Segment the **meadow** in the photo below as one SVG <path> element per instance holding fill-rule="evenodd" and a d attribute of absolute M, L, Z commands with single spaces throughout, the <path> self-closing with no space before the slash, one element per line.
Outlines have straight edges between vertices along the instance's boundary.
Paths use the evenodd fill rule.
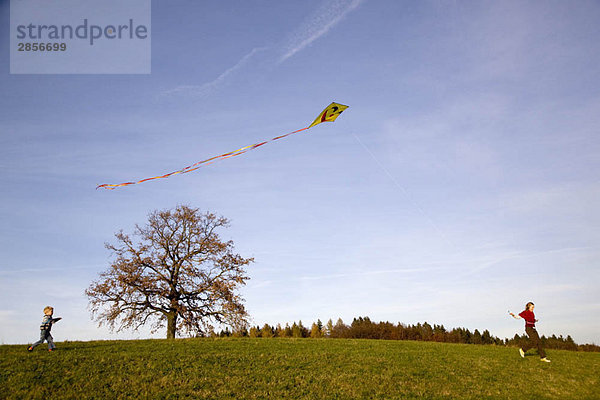
<path fill-rule="evenodd" d="M 557 350 L 548 350 L 549 365 L 541 362 L 533 350 L 523 359 L 519 356 L 517 348 L 491 345 L 472 345 L 429 342 L 346 339 L 306 339 L 195 338 L 191 339 L 164 340 L 57 342 L 58 351 L 48 352 L 45 344 L 28 353 L 25 345 L 0 345 L 0 398 L 7 399 L 309 399 L 591 399 L 600 399 L 600 354 Z"/>

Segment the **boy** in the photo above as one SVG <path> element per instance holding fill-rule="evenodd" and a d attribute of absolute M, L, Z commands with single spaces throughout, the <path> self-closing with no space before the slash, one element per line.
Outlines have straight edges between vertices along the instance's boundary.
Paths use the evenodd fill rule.
<path fill-rule="evenodd" d="M 57 318 L 52 318 L 53 310 L 52 306 L 48 306 L 44 308 L 44 316 L 42 322 L 40 326 L 40 339 L 32 345 L 28 347 L 27 351 L 32 351 L 37 345 L 42 344 L 47 339 L 49 351 L 54 351 L 55 347 L 52 337 L 50 333 L 51 329 L 53 323 L 63 319 L 59 317 Z"/>
<path fill-rule="evenodd" d="M 521 318 L 525 320 L 525 328 L 526 332 L 529 337 L 529 341 L 524 348 L 520 348 L 519 351 L 521 357 L 525 358 L 525 352 L 531 348 L 537 347 L 540 357 L 540 361 L 545 362 L 551 362 L 547 359 L 538 334 L 535 328 L 535 323 L 538 322 L 533 311 L 535 306 L 533 302 L 528 302 L 526 306 L 524 311 L 517 315 L 510 313 L 513 318 L 517 319 Z"/>

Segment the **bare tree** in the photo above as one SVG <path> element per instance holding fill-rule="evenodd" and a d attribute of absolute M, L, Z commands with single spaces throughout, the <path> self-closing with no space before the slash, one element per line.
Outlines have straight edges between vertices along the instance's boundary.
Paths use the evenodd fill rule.
<path fill-rule="evenodd" d="M 154 332 L 167 325 L 167 338 L 174 338 L 180 330 L 192 334 L 202 334 L 209 330 L 212 323 L 222 323 L 237 328 L 245 324 L 247 313 L 237 289 L 249 279 L 245 274 L 245 267 L 254 260 L 234 253 L 233 241 L 222 241 L 216 231 L 229 225 L 228 219 L 185 206 L 178 206 L 174 210 L 154 211 L 149 215 L 147 224 L 143 226 L 136 225 L 132 238 L 121 231 L 115 235 L 118 244 L 105 244 L 117 256 L 108 269 L 100 274 L 100 279 L 92 283 L 86 291 L 93 316 L 101 325 L 105 323 L 112 329 L 137 329 L 150 322 Z"/>

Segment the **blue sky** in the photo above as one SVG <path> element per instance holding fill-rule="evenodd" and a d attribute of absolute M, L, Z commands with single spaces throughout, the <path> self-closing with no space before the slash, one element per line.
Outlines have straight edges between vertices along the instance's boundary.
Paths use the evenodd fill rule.
<path fill-rule="evenodd" d="M 252 1 L 205 2 L 176 0 L 152 2 L 152 73 L 148 75 L 9 75 L 8 1 L 1 2 L 0 125 L 0 220 L 0 343 L 25 343 L 34 340 L 44 306 L 50 303 L 64 320 L 54 329 L 57 341 L 165 336 L 163 332 L 109 332 L 91 320 L 84 291 L 111 262 L 105 246 L 121 228 L 128 233 L 152 211 L 184 204 L 225 215 L 233 224 L 223 235 L 235 241 L 238 253 L 257 259 L 248 271 L 251 279 L 241 292 L 255 324 L 342 319 L 349 324 L 354 316 L 405 323 L 424 322 L 489 331 L 500 338 L 523 332 L 523 324 L 507 317 L 507 310 L 520 311 L 528 300 L 536 303 L 540 334 L 570 335 L 579 343 L 600 343 L 600 297 L 598 293 L 600 248 L 600 157 L 599 4 L 595 2 L 504 2 L 335 0 L 294 2 Z M 351 106 L 335 123 L 324 124 L 235 158 L 183 175 L 111 191 L 95 190 L 96 185 L 140 179 L 176 170 L 203 159 L 304 127 L 332 100 Z"/>

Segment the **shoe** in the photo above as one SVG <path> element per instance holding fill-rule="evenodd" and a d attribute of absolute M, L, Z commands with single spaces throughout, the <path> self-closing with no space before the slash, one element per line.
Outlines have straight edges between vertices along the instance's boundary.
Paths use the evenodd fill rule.
<path fill-rule="evenodd" d="M 552 362 L 545 357 L 543 358 L 541 358 L 540 361 L 548 363 Z"/>
<path fill-rule="evenodd" d="M 56 350 L 55 349 L 50 349 L 47 351 L 51 352 Z"/>
<path fill-rule="evenodd" d="M 525 352 L 521 349 L 523 348 L 519 348 L 519 353 L 522 358 L 526 357 L 525 356 Z"/>
<path fill-rule="evenodd" d="M 31 352 L 32 350 L 33 352 L 33 347 L 31 346 L 30 345 L 27 349 L 27 351 Z"/>

